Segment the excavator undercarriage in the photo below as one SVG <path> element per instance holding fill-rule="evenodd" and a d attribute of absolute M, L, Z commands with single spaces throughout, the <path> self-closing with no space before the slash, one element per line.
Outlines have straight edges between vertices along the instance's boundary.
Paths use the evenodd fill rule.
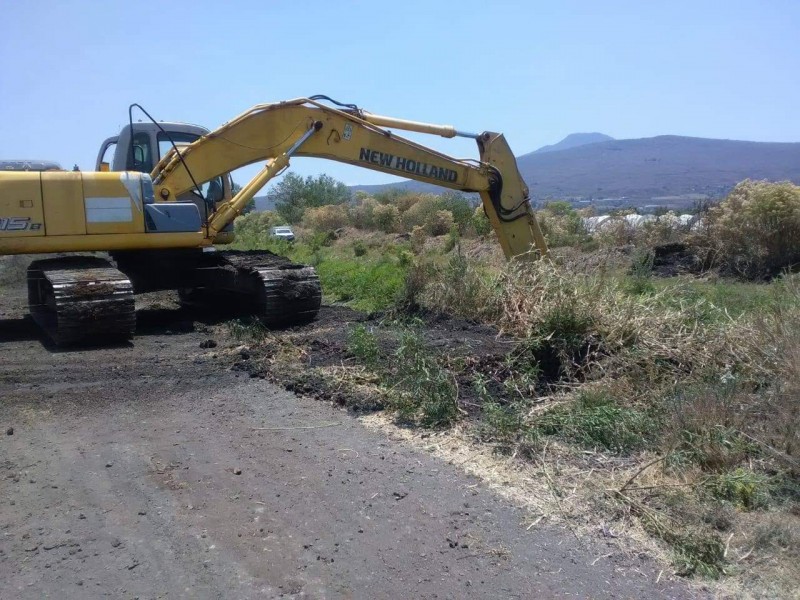
<path fill-rule="evenodd" d="M 136 324 L 134 294 L 177 288 L 181 304 L 214 314 L 254 316 L 270 327 L 290 326 L 312 320 L 320 308 L 322 295 L 319 280 L 313 267 L 298 264 L 266 251 L 226 251 L 212 252 L 190 249 L 171 251 L 136 251 L 112 253 L 116 269 L 109 260 L 92 256 L 73 256 L 33 261 L 28 269 L 28 291 L 30 311 L 34 320 L 58 346 L 123 341 L 133 338 Z"/>
<path fill-rule="evenodd" d="M 51 259 L 36 260 L 29 265 L 27 273 L 29 307 L 32 318 L 57 345 L 66 346 L 84 342 L 123 341 L 131 338 L 135 330 L 135 307 L 133 286 L 128 278 L 104 259 L 86 256 L 71 256 Z"/>

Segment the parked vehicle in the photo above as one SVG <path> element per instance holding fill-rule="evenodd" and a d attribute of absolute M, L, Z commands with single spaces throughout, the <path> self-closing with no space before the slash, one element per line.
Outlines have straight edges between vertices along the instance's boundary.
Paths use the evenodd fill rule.
<path fill-rule="evenodd" d="M 295 235 L 293 231 L 290 226 L 278 226 L 271 228 L 270 235 L 274 237 L 287 240 L 291 242 L 295 240 Z"/>

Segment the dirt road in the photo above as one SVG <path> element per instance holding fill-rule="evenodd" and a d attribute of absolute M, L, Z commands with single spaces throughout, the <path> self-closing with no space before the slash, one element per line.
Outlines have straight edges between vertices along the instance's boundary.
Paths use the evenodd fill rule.
<path fill-rule="evenodd" d="M 271 384 L 231 370 L 224 350 L 234 345 L 221 326 L 210 330 L 179 310 L 143 309 L 134 345 L 60 353 L 45 345 L 24 315 L 22 290 L 5 288 L 0 301 L 0 598 L 645 598 L 695 598 L 685 583 L 664 577 L 655 584 L 660 567 L 636 556 L 610 556 L 602 541 L 578 540 L 567 530 L 538 526 L 527 531 L 523 515 L 459 470 L 370 431 L 343 410 L 315 400 L 300 398 Z M 215 349 L 202 349 L 199 344 L 210 337 L 219 343 Z"/>

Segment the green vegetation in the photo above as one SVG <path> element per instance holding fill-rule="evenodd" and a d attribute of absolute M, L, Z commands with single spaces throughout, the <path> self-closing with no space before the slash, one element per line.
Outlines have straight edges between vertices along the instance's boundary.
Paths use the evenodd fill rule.
<path fill-rule="evenodd" d="M 559 436 L 589 448 L 601 448 L 617 453 L 627 453 L 644 448 L 652 441 L 657 425 L 655 420 L 642 411 L 618 405 L 614 400 L 604 393 L 581 392 L 574 402 L 553 408 L 542 415 L 534 424 L 534 429 L 542 434 Z"/>
<path fill-rule="evenodd" d="M 426 345 L 421 333 L 414 324 L 395 324 L 391 330 L 397 345 L 391 355 L 381 355 L 375 333 L 367 330 L 363 325 L 356 326 L 349 334 L 348 352 L 367 366 L 375 370 L 381 375 L 382 389 L 386 399 L 386 406 L 397 414 L 399 419 L 406 423 L 414 423 L 426 427 L 441 427 L 451 424 L 458 417 L 457 390 L 451 372 L 443 366 Z"/>
<path fill-rule="evenodd" d="M 351 194 L 347 186 L 324 174 L 317 177 L 309 176 L 304 179 L 293 173 L 288 173 L 281 181 L 277 183 L 267 195 L 269 199 L 275 202 L 276 212 L 284 222 L 292 224 L 299 223 L 307 209 L 311 208 L 344 204 L 350 200 Z"/>
<path fill-rule="evenodd" d="M 678 573 L 714 577 L 736 573 L 732 566 L 751 551 L 779 564 L 800 535 L 800 408 L 800 275 L 779 272 L 790 265 L 800 236 L 791 227 L 796 186 L 745 182 L 717 209 L 709 210 L 705 230 L 686 232 L 668 212 L 641 230 L 633 230 L 620 219 L 599 235 L 585 232 L 580 214 L 565 203 L 552 202 L 538 214 L 554 251 L 554 260 L 535 263 L 503 262 L 496 246 L 481 239 L 491 231 L 485 214 L 456 195 L 442 197 L 394 192 L 371 197 L 361 194 L 352 203 L 309 207 L 299 219 L 298 241 L 291 245 L 266 238 L 265 228 L 280 216 L 252 214 L 237 220 L 238 248 L 266 248 L 316 266 L 328 301 L 345 302 L 361 311 L 382 313 L 368 324 L 355 325 L 347 334 L 347 368 L 335 370 L 337 390 L 345 381 L 359 389 L 359 406 L 386 407 L 403 424 L 442 429 L 457 423 L 477 441 L 529 465 L 548 465 L 543 456 L 558 455 L 558 467 L 546 472 L 554 489 L 567 464 L 592 477 L 569 481 L 571 491 L 600 513 L 582 517 L 641 528 L 668 547 Z M 504 340 L 504 350 L 463 356 L 430 342 L 425 323 L 441 315 L 489 326 Z M 711 271 L 664 278 L 655 275 L 658 243 L 676 244 Z M 760 243 L 742 247 L 742 231 Z M 788 589 L 800 583 L 797 576 L 788 576 Z"/>

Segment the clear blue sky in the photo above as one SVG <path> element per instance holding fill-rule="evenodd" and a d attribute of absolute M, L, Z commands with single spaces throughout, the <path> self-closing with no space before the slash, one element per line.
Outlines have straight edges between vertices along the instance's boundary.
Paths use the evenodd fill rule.
<path fill-rule="evenodd" d="M 46 158 L 92 170 L 99 144 L 126 123 L 128 103 L 141 102 L 157 119 L 196 122 L 213 128 L 254 104 L 322 93 L 381 114 L 445 124 L 468 130 L 503 131 L 519 155 L 578 131 L 599 131 L 621 139 L 667 134 L 766 141 L 800 141 L 800 3 L 796 0 L 628 2 L 613 1 L 427 2 L 270 1 L 116 2 L 6 0 L 0 10 L 0 158 Z M 294 160 L 292 169 L 303 175 L 325 172 L 349 184 L 389 182 L 393 177 L 321 160 Z M 458 157 L 476 157 L 473 141 L 427 138 L 430 145 Z"/>

